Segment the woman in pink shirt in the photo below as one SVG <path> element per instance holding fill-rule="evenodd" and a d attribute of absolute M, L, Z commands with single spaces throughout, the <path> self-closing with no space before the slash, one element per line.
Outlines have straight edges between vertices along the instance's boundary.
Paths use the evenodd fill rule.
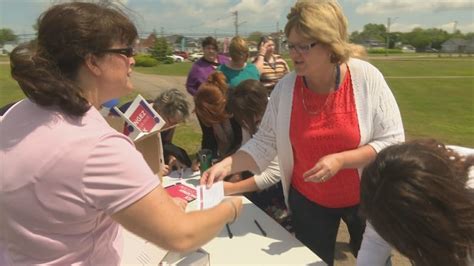
<path fill-rule="evenodd" d="M 10 108 L 1 119 L 0 228 L 0 265 L 56 264 L 61 265 L 118 265 L 121 258 L 121 235 L 120 224 L 130 231 L 163 248 L 176 251 L 185 251 L 198 248 L 218 234 L 225 223 L 234 221 L 241 211 L 241 199 L 232 198 L 208 210 L 186 213 L 170 198 L 131 141 L 126 137 L 110 128 L 97 110 L 106 101 L 123 96 L 133 89 L 130 77 L 134 51 L 132 46 L 137 38 L 137 30 L 128 18 L 117 8 L 103 4 L 74 2 L 56 5 L 47 10 L 38 20 L 38 37 L 35 45 L 20 46 L 11 53 L 12 74 L 27 97 Z"/>

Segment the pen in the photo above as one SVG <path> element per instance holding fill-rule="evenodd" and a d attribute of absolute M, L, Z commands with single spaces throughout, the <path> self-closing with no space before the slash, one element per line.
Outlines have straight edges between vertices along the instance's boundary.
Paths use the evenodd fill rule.
<path fill-rule="evenodd" d="M 185 168 L 181 168 L 180 170 L 179 177 L 180 181 L 183 177 L 183 171 L 184 173 L 183 169 Z"/>
<path fill-rule="evenodd" d="M 263 236 L 267 236 L 267 234 L 264 230 L 260 225 L 257 220 L 254 219 L 254 221 L 257 226 L 261 232 Z"/>
<path fill-rule="evenodd" d="M 226 224 L 226 228 L 228 233 L 229 238 L 232 239 L 233 237 L 233 235 L 228 224 Z"/>

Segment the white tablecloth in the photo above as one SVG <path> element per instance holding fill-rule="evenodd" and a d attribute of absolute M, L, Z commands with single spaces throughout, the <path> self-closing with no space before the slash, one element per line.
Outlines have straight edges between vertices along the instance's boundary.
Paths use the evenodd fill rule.
<path fill-rule="evenodd" d="M 225 226 L 218 236 L 202 247 L 202 249 L 210 254 L 210 265 L 217 265 L 229 264 L 238 265 L 267 265 L 271 264 L 290 265 L 326 265 L 321 259 L 275 221 L 251 202 L 244 197 L 243 198 L 244 207 L 240 216 L 230 227 L 234 237 L 230 239 Z M 145 241 L 137 241 L 137 237 L 128 232 L 125 232 L 125 253 L 128 250 L 136 250 L 155 249 L 156 254 L 164 254 L 163 250 L 149 243 L 144 245 Z M 194 186 L 199 184 L 199 173 L 191 173 L 189 169 L 184 175 L 185 178 L 181 179 L 177 178 L 178 173 L 173 173 L 163 179 L 163 187 L 178 182 L 189 185 Z M 125 254 L 123 264 L 131 263 L 140 255 L 135 254 Z M 257 220 L 268 236 L 263 236 L 261 232 L 253 220 Z M 195 209 L 197 205 L 192 202 L 188 205 L 187 210 Z M 143 257 L 135 263 L 143 263 Z M 150 265 L 154 265 L 156 261 L 150 260 Z M 141 248 L 134 248 L 130 245 L 137 246 Z"/>

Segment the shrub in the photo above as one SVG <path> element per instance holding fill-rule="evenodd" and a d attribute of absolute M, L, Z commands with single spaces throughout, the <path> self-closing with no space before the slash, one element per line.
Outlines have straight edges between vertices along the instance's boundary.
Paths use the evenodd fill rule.
<path fill-rule="evenodd" d="M 371 48 L 373 49 L 368 49 L 367 53 L 368 52 L 370 54 L 384 54 L 386 53 L 385 48 Z M 402 52 L 402 50 L 400 49 L 388 49 L 388 54 L 401 54 Z"/>
<path fill-rule="evenodd" d="M 137 66 L 148 67 L 152 67 L 157 65 L 158 64 L 158 60 L 147 55 L 139 55 L 135 56 L 135 65 Z"/>
<path fill-rule="evenodd" d="M 174 63 L 174 59 L 169 57 L 165 57 L 167 58 L 163 59 L 162 63 L 167 64 L 172 64 Z"/>

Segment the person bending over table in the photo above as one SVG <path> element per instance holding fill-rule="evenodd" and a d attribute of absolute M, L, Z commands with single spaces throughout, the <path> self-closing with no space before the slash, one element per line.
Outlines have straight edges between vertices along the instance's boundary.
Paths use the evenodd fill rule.
<path fill-rule="evenodd" d="M 290 220 L 284 200 L 280 179 L 280 168 L 276 157 L 265 170 L 261 174 L 252 176 L 237 182 L 224 182 L 224 191 L 226 195 L 231 195 L 244 193 L 252 202 L 267 213 L 288 230 L 292 231 Z M 234 119 L 241 125 L 242 129 L 243 143 L 247 142 L 257 131 L 259 126 L 268 102 L 268 97 L 267 90 L 261 82 L 249 79 L 241 82 L 238 86 L 229 92 L 227 108 L 233 115 Z"/>
<path fill-rule="evenodd" d="M 380 236 L 405 256 L 418 266 L 445 265 L 454 265 L 459 266 L 472 265 L 474 252 L 474 168 L 474 150 L 471 148 L 469 156 L 462 156 L 436 140 L 416 140 L 406 143 L 387 147 L 378 154 L 375 160 L 364 169 L 361 181 L 361 209 Z"/>

